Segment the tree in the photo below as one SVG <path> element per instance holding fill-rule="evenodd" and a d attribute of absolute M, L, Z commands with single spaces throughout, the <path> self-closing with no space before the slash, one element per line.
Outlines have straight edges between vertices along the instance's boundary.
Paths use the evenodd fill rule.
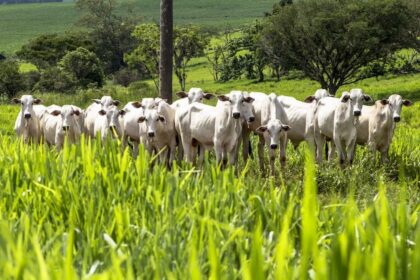
<path fill-rule="evenodd" d="M 104 64 L 106 73 L 112 73 L 118 70 L 122 67 L 127 65 L 124 61 L 124 53 L 132 50 L 135 44 L 131 34 L 135 26 L 136 18 L 131 15 L 131 10 L 127 11 L 129 16 L 122 16 L 117 13 L 117 0 L 76 0 L 76 7 L 84 13 L 79 23 L 90 30 L 90 36 L 93 43 L 94 41 L 94 51 L 98 57 Z"/>
<path fill-rule="evenodd" d="M 188 64 L 192 58 L 202 56 L 204 55 L 204 51 L 209 42 L 208 38 L 201 32 L 198 27 L 192 26 L 187 26 L 189 27 L 176 28 L 174 32 L 174 48 L 173 52 L 174 60 L 174 70 L 180 84 L 182 90 L 185 91 L 186 83 L 187 72 L 187 68 Z"/>
<path fill-rule="evenodd" d="M 159 73 L 159 59 L 160 55 L 159 34 L 159 27 L 155 24 L 141 24 L 136 26 L 132 34 L 137 41 L 137 46 L 132 52 L 125 54 L 125 60 L 130 67 L 138 69 L 144 69 L 147 75 L 151 77 L 154 81 L 157 90 L 159 90 L 159 83 L 155 80 Z"/>
<path fill-rule="evenodd" d="M 19 65 L 16 61 L 10 60 L 2 60 L 0 63 L 0 95 L 4 95 L 8 98 L 12 98 L 20 91 L 24 88 L 23 79 L 19 72 Z"/>
<path fill-rule="evenodd" d="M 159 75 L 160 81 L 159 83 L 160 97 L 167 100 L 170 104 L 172 101 L 172 78 L 173 56 L 173 0 L 161 0 L 160 3 L 160 54 Z"/>
<path fill-rule="evenodd" d="M 92 42 L 87 38 L 87 34 L 83 33 L 66 33 L 64 34 L 47 34 L 41 35 L 32 40 L 28 43 L 22 46 L 20 50 L 16 53 L 19 58 L 30 62 L 37 66 L 38 69 L 45 69 L 56 65 L 66 53 L 74 50 L 79 47 L 83 47 L 92 51 L 93 47 Z"/>
<path fill-rule="evenodd" d="M 409 24 L 410 18 L 407 6 L 403 4 L 401 0 L 339 0 L 319 0 L 315 1 L 303 0 L 290 5 L 277 6 L 272 16 L 268 17 L 262 42 L 266 48 L 274 50 L 271 54 L 279 54 L 285 57 L 293 65 L 304 72 L 308 77 L 319 82 L 323 88 L 327 89 L 334 95 L 340 86 L 358 81 L 364 77 L 360 73 L 360 69 L 371 62 L 384 57 L 398 50 L 409 46 Z"/>
<path fill-rule="evenodd" d="M 130 67 L 137 69 L 142 73 L 145 72 L 146 76 L 153 78 L 157 90 L 159 90 L 159 85 L 156 79 L 159 74 L 160 44 L 159 27 L 155 24 L 139 24 L 134 30 L 133 35 L 137 41 L 137 46 L 132 52 L 125 54 L 125 60 Z M 183 90 L 185 90 L 185 84 L 187 76 L 187 66 L 191 59 L 191 58 L 203 55 L 205 47 L 208 43 L 208 38 L 200 31 L 198 27 L 192 26 L 188 26 L 186 27 L 175 27 L 174 32 L 173 66 L 180 85 Z"/>
<path fill-rule="evenodd" d="M 70 52 L 63 57 L 59 64 L 65 72 L 70 73 L 82 88 L 86 88 L 92 85 L 96 87 L 100 87 L 103 85 L 104 79 L 103 71 L 101 67 L 100 62 L 95 53 L 89 51 L 83 48 L 79 48 L 74 51 Z"/>

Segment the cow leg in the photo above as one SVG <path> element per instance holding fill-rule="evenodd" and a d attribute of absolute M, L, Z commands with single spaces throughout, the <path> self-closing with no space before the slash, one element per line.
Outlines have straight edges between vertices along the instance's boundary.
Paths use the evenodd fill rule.
<path fill-rule="evenodd" d="M 274 150 L 270 148 L 269 149 L 269 157 L 270 163 L 271 175 L 274 176 L 275 176 L 275 158 L 276 158 L 275 154 L 275 150 Z"/>
<path fill-rule="evenodd" d="M 334 141 L 330 141 L 331 145 L 328 153 L 328 159 L 329 161 L 333 161 L 335 159 L 336 153 L 336 148 L 335 143 Z M 328 148 L 328 143 L 326 143 L 326 148 Z M 326 149 L 327 151 L 329 150 L 327 149 Z"/>
<path fill-rule="evenodd" d="M 222 163 L 223 150 L 222 143 L 216 138 L 214 142 L 214 147 L 216 158 L 217 165 Z"/>
<path fill-rule="evenodd" d="M 325 145 L 326 145 L 325 137 L 321 135 L 317 135 L 315 138 L 316 146 L 316 159 L 319 165 L 320 164 L 322 163 L 322 154 L 324 146 Z"/>
<path fill-rule="evenodd" d="M 356 140 L 355 138 L 351 140 L 350 140 L 348 145 L 347 146 L 347 157 L 350 165 L 352 165 L 355 156 L 356 144 Z"/>
<path fill-rule="evenodd" d="M 263 135 L 259 135 L 258 152 L 259 161 L 260 169 L 263 170 L 264 170 L 264 150 L 265 140 Z"/>
<path fill-rule="evenodd" d="M 345 161 L 345 154 L 343 150 L 343 146 L 342 145 L 341 140 L 338 136 L 334 135 L 334 139 L 333 139 L 335 146 L 336 146 L 339 157 L 340 164 L 342 167 Z"/>
<path fill-rule="evenodd" d="M 138 155 L 139 149 L 139 141 L 133 141 L 133 158 L 136 159 Z"/>
<path fill-rule="evenodd" d="M 247 159 L 248 161 L 249 154 L 249 150 L 250 144 L 249 139 L 250 133 L 244 129 L 242 137 L 243 159 L 246 164 Z"/>
<path fill-rule="evenodd" d="M 281 137 L 280 142 L 280 159 L 281 167 L 284 168 L 285 168 L 286 164 L 286 151 L 288 139 L 287 140 L 287 135 L 285 135 Z M 298 146 L 295 146 L 295 150 L 296 148 Z M 300 143 L 296 144 L 299 145 L 299 144 Z"/>

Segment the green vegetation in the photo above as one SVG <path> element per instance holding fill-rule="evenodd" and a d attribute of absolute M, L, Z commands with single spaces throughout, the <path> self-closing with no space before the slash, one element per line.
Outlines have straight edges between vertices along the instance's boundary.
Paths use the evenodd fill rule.
<path fill-rule="evenodd" d="M 42 4 L 0 5 L 0 48 L 0 52 L 4 51 L 9 54 L 17 50 L 22 45 L 38 35 L 49 33 L 59 33 L 73 28 L 80 15 L 76 9 L 74 3 L 44 3 Z M 231 0 L 227 1 L 223 0 L 176 0 L 174 6 L 174 15 L 176 24 L 194 24 L 219 28 L 234 27 L 242 24 L 251 22 L 257 17 L 262 17 L 265 11 L 270 10 L 273 4 L 278 1 L 272 0 Z M 133 11 L 146 21 L 158 22 L 159 17 L 159 1 L 153 0 L 134 1 Z M 121 10 L 125 10 L 124 8 L 130 1 L 124 1 Z"/>
<path fill-rule="evenodd" d="M 315 275 L 319 279 L 418 279 L 418 270 L 420 233 L 418 216 L 419 206 L 419 130 L 410 128 L 411 122 L 418 122 L 420 105 L 403 112 L 403 123 L 399 124 L 391 150 L 391 163 L 382 167 L 371 161 L 365 149 L 359 150 L 354 167 L 343 171 L 335 164 L 326 164 L 316 168 L 302 146 L 296 151 L 288 148 L 288 165 L 281 178 L 268 178 L 261 174 L 256 161 L 241 163 L 238 177 L 231 169 L 221 172 L 216 168 L 212 159 L 208 159 L 202 171 L 186 166 L 175 167 L 171 172 L 160 166 L 149 167 L 147 155 L 142 150 L 137 160 L 132 160 L 128 151 L 121 155 L 117 142 L 109 143 L 103 148 L 99 141 L 66 147 L 60 154 L 46 146 L 25 146 L 13 136 L 3 136 L 0 141 L 0 166 L 2 170 L 0 200 L 0 247 L 1 275 L 6 278 L 36 278 L 40 279 L 68 277 L 84 278 L 97 272 L 100 278 L 129 279 L 134 277 L 181 278 L 217 277 L 262 279 L 266 277 L 306 279 Z"/>

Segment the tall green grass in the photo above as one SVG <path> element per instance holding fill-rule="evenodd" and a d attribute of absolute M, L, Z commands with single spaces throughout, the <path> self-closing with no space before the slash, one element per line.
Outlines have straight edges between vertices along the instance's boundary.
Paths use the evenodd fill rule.
<path fill-rule="evenodd" d="M 419 205 L 418 172 L 403 159 L 412 153 L 406 149 L 415 149 L 411 159 L 419 166 L 418 149 L 414 141 L 419 135 L 418 129 L 405 136 L 404 129 L 398 129 L 390 157 L 399 163 L 396 177 L 389 177 L 386 172 L 373 163 L 363 161 L 364 151 L 358 154 L 358 160 L 353 168 L 343 171 L 335 164 L 317 167 L 303 145 L 298 151 L 288 150 L 289 165 L 279 178 L 266 177 L 259 172 L 256 161 L 240 162 L 237 174 L 232 168 L 220 172 L 211 156 L 201 171 L 187 166 L 176 166 L 170 171 L 159 165 L 150 166 L 148 156 L 142 148 L 137 160 L 132 160 L 128 150 L 120 154 L 119 142 L 109 142 L 103 147 L 99 141 L 82 141 L 79 145 L 67 146 L 59 153 L 45 146 L 27 146 L 13 136 L 3 136 L 0 141 L 0 262 L 0 274 L 3 278 L 46 279 L 66 278 L 73 279 L 90 277 L 112 279 L 153 278 L 188 279 L 210 278 L 283 279 L 418 279 L 420 254 Z M 345 181 L 345 189 L 337 189 L 334 182 L 327 182 L 327 178 Z"/>

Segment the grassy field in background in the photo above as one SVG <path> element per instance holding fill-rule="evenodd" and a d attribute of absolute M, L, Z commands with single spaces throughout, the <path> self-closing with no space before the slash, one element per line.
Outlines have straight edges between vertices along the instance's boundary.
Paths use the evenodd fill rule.
<path fill-rule="evenodd" d="M 60 32 L 75 28 L 75 24 L 81 14 L 75 8 L 73 3 L 44 3 L 40 4 L 0 5 L 0 52 L 5 52 L 10 54 L 19 49 L 21 45 L 40 34 Z M 263 16 L 264 12 L 271 10 L 273 3 L 278 2 L 273 0 L 178 0 L 174 2 L 174 18 L 175 24 L 194 24 L 216 28 L 235 27 L 242 24 L 252 22 L 255 18 Z M 127 11 L 126 6 L 131 5 L 135 14 L 141 17 L 145 21 L 149 21 L 158 22 L 159 16 L 159 1 L 155 0 L 137 0 L 132 2 L 123 0 L 120 9 L 122 12 Z"/>

